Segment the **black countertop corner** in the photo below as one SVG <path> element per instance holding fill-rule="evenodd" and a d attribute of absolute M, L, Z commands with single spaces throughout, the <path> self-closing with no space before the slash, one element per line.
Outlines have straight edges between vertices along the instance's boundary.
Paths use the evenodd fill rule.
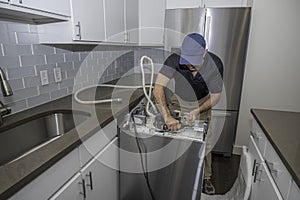
<path fill-rule="evenodd" d="M 300 112 L 293 112 L 273 110 L 255 109 L 251 109 L 251 112 L 265 134 L 268 139 L 283 162 L 294 180 L 300 189 Z"/>

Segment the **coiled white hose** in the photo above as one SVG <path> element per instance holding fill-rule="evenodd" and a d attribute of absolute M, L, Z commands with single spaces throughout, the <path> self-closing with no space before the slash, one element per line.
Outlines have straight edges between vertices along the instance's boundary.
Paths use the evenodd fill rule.
<path fill-rule="evenodd" d="M 101 84 L 91 85 L 83 88 L 75 92 L 74 97 L 74 98 L 78 103 L 83 104 L 97 104 L 111 102 L 120 102 L 123 100 L 120 98 L 111 99 L 93 100 L 83 100 L 79 99 L 78 94 L 84 90 L 96 87 L 111 87 L 115 88 L 132 89 L 138 89 L 143 88 L 143 91 L 145 96 L 147 100 L 146 111 L 149 116 L 156 116 L 150 112 L 149 109 L 149 105 L 150 103 L 153 108 L 156 114 L 157 112 L 156 108 L 155 106 L 151 99 L 152 87 L 154 75 L 154 66 L 153 62 L 151 58 L 147 56 L 142 56 L 140 60 L 140 64 L 142 76 L 142 85 L 140 86 L 131 86 L 121 85 Z M 151 66 L 151 70 L 150 85 L 146 85 L 145 82 L 144 66 L 143 61 L 144 59 L 148 59 L 150 62 Z M 149 94 L 147 94 L 146 88 L 150 88 L 149 90 Z"/>

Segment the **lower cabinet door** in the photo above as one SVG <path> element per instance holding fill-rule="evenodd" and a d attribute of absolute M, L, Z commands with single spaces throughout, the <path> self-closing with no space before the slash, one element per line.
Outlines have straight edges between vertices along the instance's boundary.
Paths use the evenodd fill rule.
<path fill-rule="evenodd" d="M 249 152 L 252 158 L 252 176 L 253 176 L 251 192 L 250 199 L 253 200 L 281 200 L 283 199 L 268 169 L 256 144 L 255 143 L 254 138 L 250 135 Z"/>
<path fill-rule="evenodd" d="M 105 147 L 102 151 L 100 151 L 98 155 L 82 169 L 82 176 L 85 180 L 85 184 L 87 196 L 88 200 L 118 200 L 118 189 L 119 159 L 118 140 L 116 137 L 112 142 Z"/>
<path fill-rule="evenodd" d="M 84 200 L 86 196 L 85 182 L 84 179 L 82 179 L 81 173 L 76 173 L 73 178 L 68 181 L 64 186 L 48 199 L 51 200 Z"/>

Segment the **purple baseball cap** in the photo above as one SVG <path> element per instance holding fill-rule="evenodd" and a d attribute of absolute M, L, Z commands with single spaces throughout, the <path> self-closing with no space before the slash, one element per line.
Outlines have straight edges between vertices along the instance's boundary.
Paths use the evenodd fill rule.
<path fill-rule="evenodd" d="M 205 40 L 202 35 L 201 35 L 197 33 L 192 33 L 185 36 L 185 37 L 182 43 L 182 47 L 180 59 L 179 63 L 182 64 L 189 64 L 197 66 L 202 64 L 203 54 L 204 56 L 206 44 Z"/>

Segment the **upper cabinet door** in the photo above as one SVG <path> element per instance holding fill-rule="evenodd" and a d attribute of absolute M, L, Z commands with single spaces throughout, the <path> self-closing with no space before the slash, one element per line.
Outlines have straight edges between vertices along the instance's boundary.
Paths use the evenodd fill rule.
<path fill-rule="evenodd" d="M 125 12 L 124 14 L 125 7 L 124 0 L 104 0 L 105 8 L 104 13 L 105 11 L 105 18 L 106 36 L 106 40 L 107 42 L 111 42 L 124 43 L 125 35 Z"/>
<path fill-rule="evenodd" d="M 125 5 L 126 23 L 125 22 L 126 29 L 125 42 L 130 43 L 138 43 L 139 41 L 139 0 L 125 0 Z"/>
<path fill-rule="evenodd" d="M 11 0 L 10 3 L 17 6 L 34 9 L 51 13 L 56 14 L 67 16 L 70 16 L 70 1 L 68 0 Z"/>
<path fill-rule="evenodd" d="M 139 3 L 139 22 L 140 32 L 139 36 L 141 45 L 142 44 L 156 44 L 163 45 L 164 27 L 165 15 L 166 1 L 164 0 L 156 0 L 146 1 L 140 0 Z M 183 1 L 181 2 L 185 2 L 187 1 Z"/>
<path fill-rule="evenodd" d="M 104 41 L 105 39 L 104 15 L 103 8 L 103 1 L 101 0 L 89 0 L 88 2 L 80 0 L 72 0 L 71 2 L 72 6 L 73 22 L 73 30 L 74 40 L 89 41 Z"/>

